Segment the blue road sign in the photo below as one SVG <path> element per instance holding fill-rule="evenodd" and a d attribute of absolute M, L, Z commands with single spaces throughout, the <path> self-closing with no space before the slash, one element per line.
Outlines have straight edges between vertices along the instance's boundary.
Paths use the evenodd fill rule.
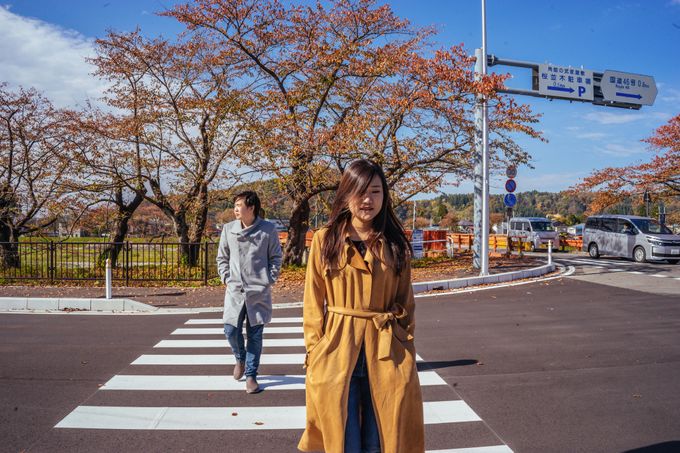
<path fill-rule="evenodd" d="M 644 105 L 653 105 L 657 94 L 657 88 L 654 78 L 650 76 L 606 70 L 603 75 L 600 83 L 603 97 L 607 101 L 621 101 L 629 103 Z"/>
<path fill-rule="evenodd" d="M 592 101 L 594 98 L 594 75 L 593 71 L 579 68 L 560 66 L 549 64 L 538 64 L 538 93 L 552 98 L 555 97 Z"/>
<path fill-rule="evenodd" d="M 505 190 L 510 193 L 514 192 L 516 189 L 516 182 L 512 179 L 508 179 L 505 184 Z"/>
<path fill-rule="evenodd" d="M 505 195 L 504 200 L 504 204 L 508 207 L 514 207 L 517 201 L 517 197 L 513 193 L 509 193 Z"/>

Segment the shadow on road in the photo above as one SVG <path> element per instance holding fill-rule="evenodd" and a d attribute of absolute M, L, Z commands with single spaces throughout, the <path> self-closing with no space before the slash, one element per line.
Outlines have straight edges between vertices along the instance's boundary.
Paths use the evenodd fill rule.
<path fill-rule="evenodd" d="M 418 371 L 432 370 L 451 367 L 462 366 L 476 365 L 479 361 L 472 359 L 460 359 L 462 360 L 442 361 L 432 361 L 418 362 L 417 367 Z"/>
<path fill-rule="evenodd" d="M 623 453 L 675 453 L 680 452 L 680 441 L 670 441 L 638 448 L 624 451 Z"/>

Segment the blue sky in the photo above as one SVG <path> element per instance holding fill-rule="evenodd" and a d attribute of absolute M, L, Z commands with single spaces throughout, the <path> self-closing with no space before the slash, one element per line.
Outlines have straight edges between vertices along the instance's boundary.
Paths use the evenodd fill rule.
<path fill-rule="evenodd" d="M 651 152 L 639 141 L 680 111 L 680 0 L 615 1 L 487 0 L 488 51 L 502 58 L 578 67 L 599 71 L 609 69 L 654 76 L 659 90 L 655 104 L 637 111 L 602 107 L 565 101 L 518 97 L 518 101 L 530 104 L 535 112 L 544 114 L 539 127 L 550 142 L 522 139 L 520 143 L 532 154 L 535 169 L 521 168 L 516 179 L 519 192 L 530 190 L 556 191 L 566 189 L 596 168 L 626 165 L 648 159 Z M 101 94 L 102 85 L 87 74 L 92 70 L 82 59 L 91 52 L 92 41 L 110 29 L 131 31 L 139 25 L 146 34 L 174 35 L 182 28 L 171 19 L 155 16 L 155 12 L 171 6 L 173 2 L 164 0 L 14 0 L 5 2 L 0 10 L 0 80 L 41 89 L 60 106 L 77 104 Z M 462 42 L 471 53 L 481 45 L 480 0 L 394 0 L 388 2 L 399 16 L 409 19 L 415 25 L 435 25 L 439 31 L 435 44 L 445 47 Z M 508 85 L 519 88 L 530 88 L 529 71 L 496 66 L 490 70 L 514 74 Z M 491 193 L 503 193 L 504 177 L 494 177 L 491 183 Z M 471 192 L 471 184 L 463 182 L 459 187 L 446 187 L 445 192 Z"/>

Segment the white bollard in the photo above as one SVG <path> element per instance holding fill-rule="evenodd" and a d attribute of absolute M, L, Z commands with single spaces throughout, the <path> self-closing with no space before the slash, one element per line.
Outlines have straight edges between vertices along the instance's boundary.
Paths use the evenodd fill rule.
<path fill-rule="evenodd" d="M 105 299 L 112 299 L 112 272 L 110 259 L 107 259 L 105 269 Z"/>
<path fill-rule="evenodd" d="M 548 265 L 551 265 L 552 263 L 552 242 L 550 239 L 548 242 Z"/>

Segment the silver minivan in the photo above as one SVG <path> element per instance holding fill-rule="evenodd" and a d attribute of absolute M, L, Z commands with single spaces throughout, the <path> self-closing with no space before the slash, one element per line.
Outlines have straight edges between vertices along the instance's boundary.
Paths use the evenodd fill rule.
<path fill-rule="evenodd" d="M 610 255 L 628 258 L 641 263 L 650 260 L 665 260 L 672 264 L 680 263 L 680 235 L 674 235 L 670 229 L 651 218 L 627 215 L 599 215 L 589 217 L 586 222 L 583 234 L 583 250 L 588 252 L 591 258 L 597 258 L 601 255 Z"/>
<path fill-rule="evenodd" d="M 548 242 L 551 241 L 553 250 L 557 250 L 560 246 L 559 240 L 559 236 L 552 223 L 549 219 L 541 217 L 512 217 L 509 222 L 509 229 L 508 234 L 512 237 L 522 238 L 523 242 L 529 242 L 532 251 L 548 247 Z"/>

